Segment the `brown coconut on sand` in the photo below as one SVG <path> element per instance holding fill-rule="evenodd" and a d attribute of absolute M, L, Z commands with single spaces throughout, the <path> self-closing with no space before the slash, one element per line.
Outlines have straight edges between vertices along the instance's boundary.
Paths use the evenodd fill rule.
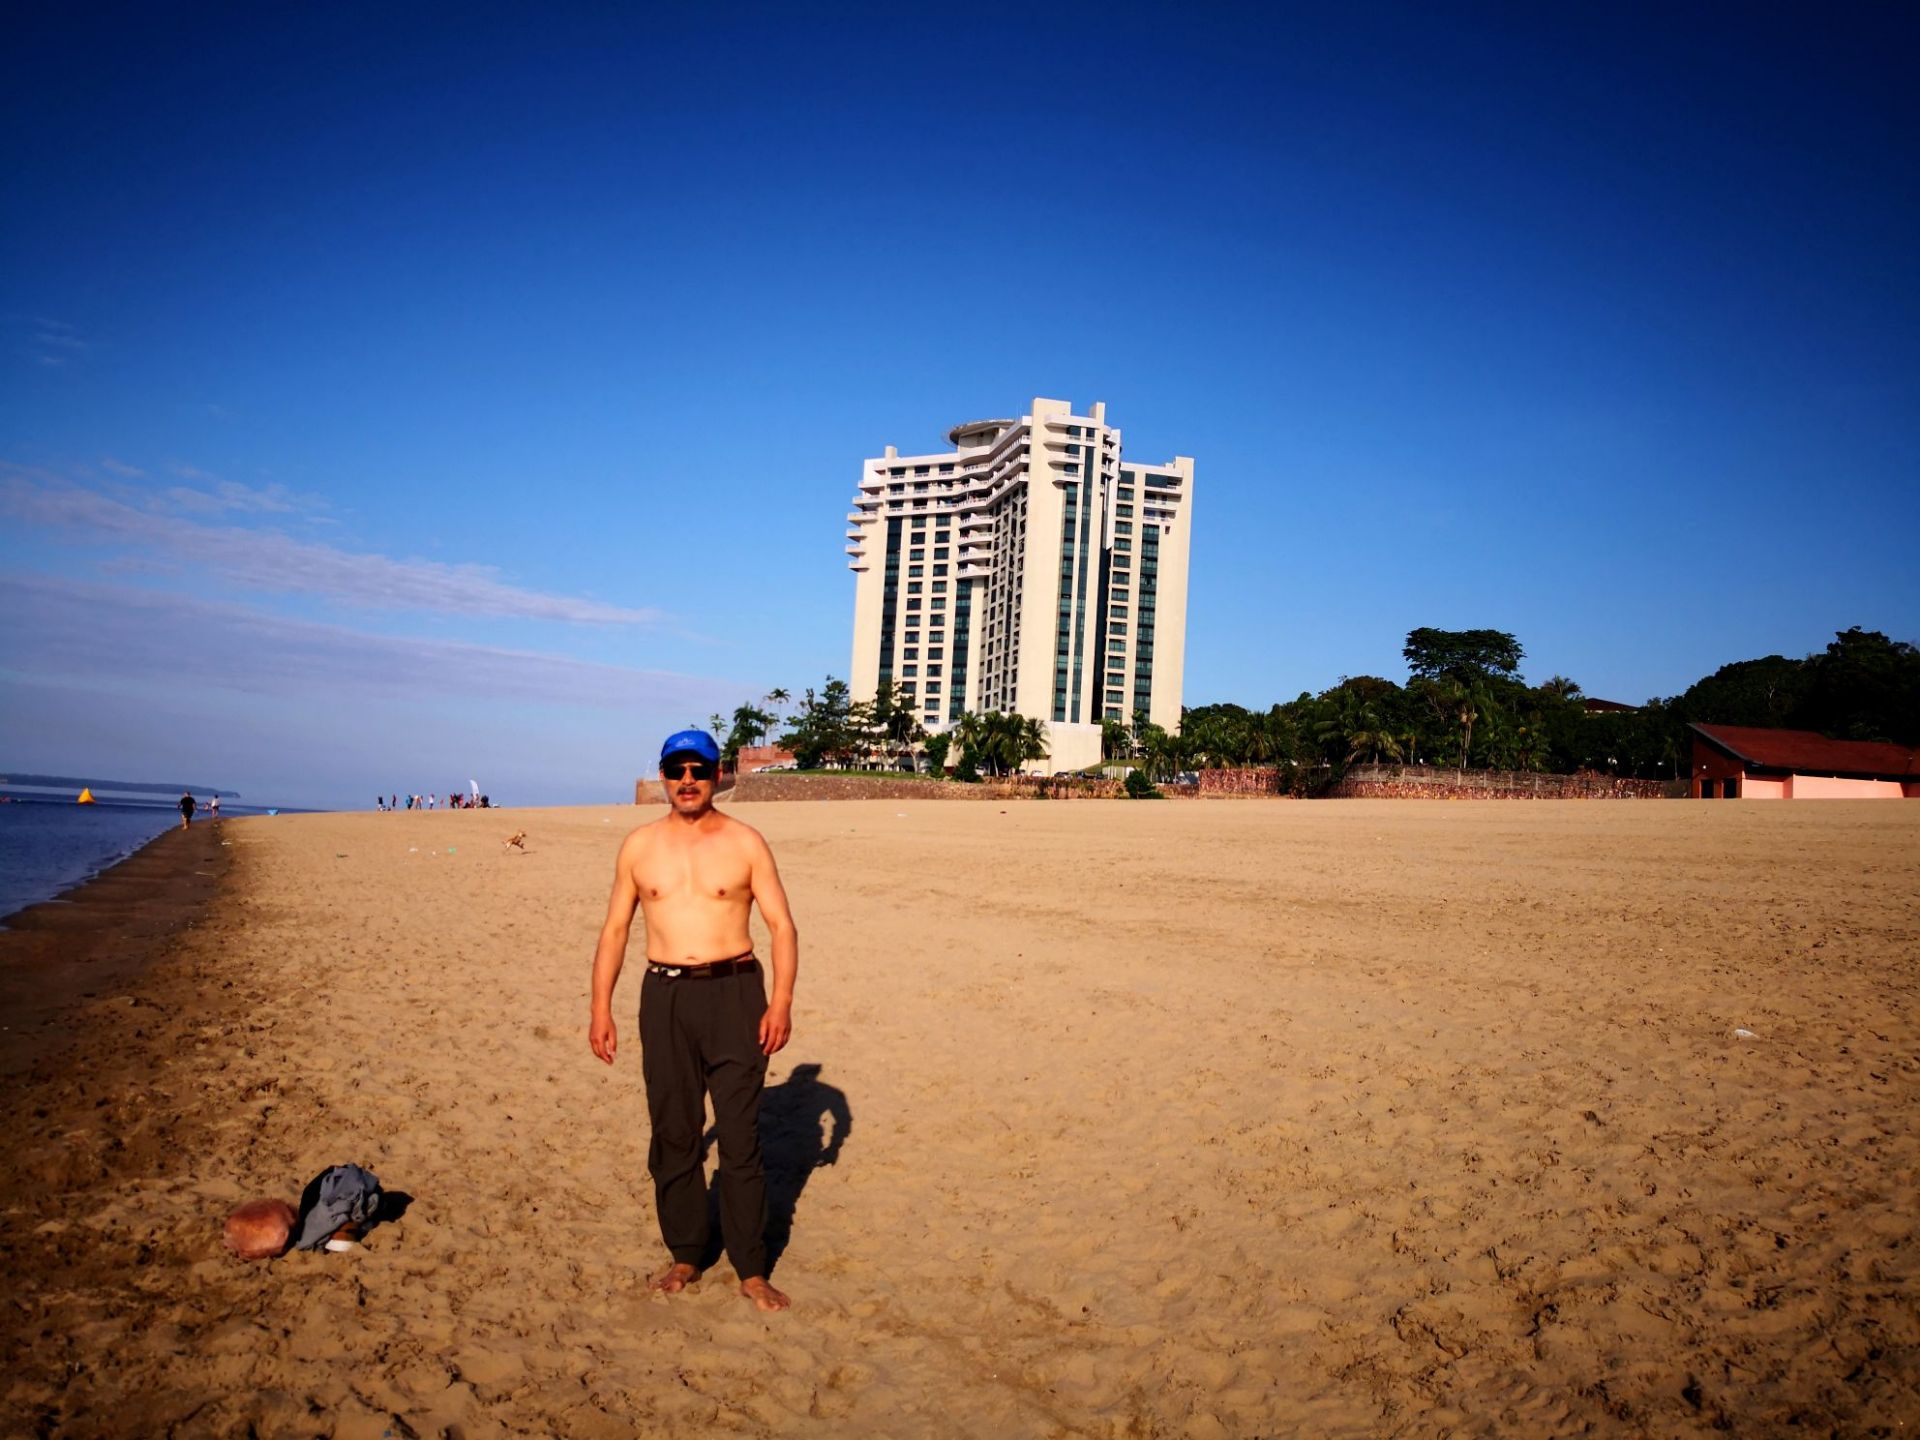
<path fill-rule="evenodd" d="M 238 1205 L 227 1217 L 224 1227 L 224 1242 L 227 1249 L 243 1260 L 256 1260 L 276 1258 L 288 1250 L 297 1216 L 293 1206 L 283 1199 L 255 1199 Z"/>

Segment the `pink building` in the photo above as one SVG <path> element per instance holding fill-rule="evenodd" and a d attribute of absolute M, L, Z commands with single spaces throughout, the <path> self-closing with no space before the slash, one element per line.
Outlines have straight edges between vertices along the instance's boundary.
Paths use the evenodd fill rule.
<path fill-rule="evenodd" d="M 1788 799 L 1793 798 L 1883 799 L 1920 798 L 1920 753 L 1906 746 L 1882 742 L 1831 740 L 1814 732 L 1768 728 L 1693 724 L 1691 775 L 1694 798 Z"/>

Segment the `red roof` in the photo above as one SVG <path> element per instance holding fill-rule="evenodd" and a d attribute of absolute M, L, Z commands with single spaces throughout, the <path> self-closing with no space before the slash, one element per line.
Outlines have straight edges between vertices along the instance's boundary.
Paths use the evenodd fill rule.
<path fill-rule="evenodd" d="M 1886 742 L 1833 740 L 1812 731 L 1719 725 L 1693 724 L 1690 728 L 1714 746 L 1751 767 L 1805 773 L 1818 773 L 1906 780 L 1920 775 L 1920 753 L 1909 747 Z"/>

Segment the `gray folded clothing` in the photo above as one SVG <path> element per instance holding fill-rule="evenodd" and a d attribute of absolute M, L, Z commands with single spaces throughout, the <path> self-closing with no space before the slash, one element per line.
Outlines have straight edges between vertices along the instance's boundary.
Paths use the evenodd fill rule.
<path fill-rule="evenodd" d="M 320 1249 L 341 1226 L 352 1224 L 365 1224 L 374 1218 L 380 1208 L 382 1193 L 377 1177 L 358 1165 L 344 1164 L 330 1167 L 308 1184 L 302 1194 L 293 1248 L 308 1250 Z"/>

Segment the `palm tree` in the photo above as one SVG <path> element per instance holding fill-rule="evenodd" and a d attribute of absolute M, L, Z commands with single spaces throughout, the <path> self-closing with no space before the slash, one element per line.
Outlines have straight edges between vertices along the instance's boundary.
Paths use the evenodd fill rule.
<path fill-rule="evenodd" d="M 985 753 L 986 727 L 985 717 L 977 712 L 964 712 L 953 731 L 960 745 L 963 758 L 971 758 L 976 769 L 988 758 Z"/>
<path fill-rule="evenodd" d="M 1102 759 L 1108 761 L 1124 758 L 1131 745 L 1131 737 L 1127 726 L 1117 718 L 1109 717 L 1102 720 Z"/>
<path fill-rule="evenodd" d="M 1162 727 L 1144 718 L 1144 712 L 1138 712 L 1135 734 L 1135 750 L 1145 763 L 1151 779 L 1165 778 L 1166 764 L 1171 753 L 1170 736 Z"/>
<path fill-rule="evenodd" d="M 1584 693 L 1578 682 L 1563 676 L 1555 675 L 1538 687 L 1541 691 L 1562 700 L 1571 701 L 1581 699 Z"/>
<path fill-rule="evenodd" d="M 1010 735 L 1016 753 L 1014 762 L 1016 768 L 1030 761 L 1045 759 L 1050 752 L 1044 722 L 1035 718 L 1023 715 L 1013 717 L 1017 722 Z"/>
<path fill-rule="evenodd" d="M 772 715 L 755 707 L 750 703 L 743 703 L 733 712 L 732 728 L 727 740 L 728 746 L 737 753 L 738 749 L 764 738 L 773 723 Z"/>
<path fill-rule="evenodd" d="M 1445 682 L 1443 693 L 1447 704 L 1461 727 L 1461 749 L 1458 770 L 1464 774 L 1470 752 L 1473 729 L 1487 703 L 1487 696 L 1479 685 L 1467 686 L 1456 680 Z"/>

